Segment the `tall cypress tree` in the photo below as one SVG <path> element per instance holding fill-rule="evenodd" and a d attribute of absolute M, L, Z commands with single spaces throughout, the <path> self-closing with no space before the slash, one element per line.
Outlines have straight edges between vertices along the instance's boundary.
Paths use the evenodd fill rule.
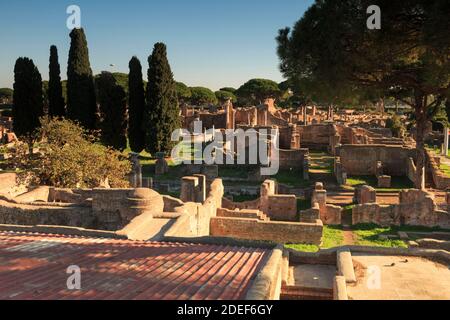
<path fill-rule="evenodd" d="M 87 129 L 95 129 L 96 121 L 96 114 L 97 110 L 96 101 L 94 80 L 90 66 L 88 49 L 85 34 L 83 29 L 73 29 L 70 34 L 71 40 L 68 63 L 67 76 L 68 80 L 67 85 L 67 114 L 70 119 L 79 121 L 78 122 Z"/>
<path fill-rule="evenodd" d="M 172 146 L 171 135 L 173 131 L 179 128 L 179 109 L 176 91 L 176 86 L 170 66 L 167 57 L 166 46 L 162 43 L 156 43 L 152 53 L 148 59 L 149 65 L 148 74 L 147 97 L 147 107 L 144 126 L 146 133 L 146 150 L 153 154 L 156 152 L 168 152 Z"/>
<path fill-rule="evenodd" d="M 145 94 L 143 81 L 142 68 L 141 64 L 138 58 L 134 56 L 129 63 L 129 75 L 128 79 L 129 93 L 129 120 L 128 135 L 130 147 L 133 152 L 139 153 L 145 148 L 145 132 L 143 126 L 143 122 L 145 106 Z"/>
<path fill-rule="evenodd" d="M 118 150 L 124 150 L 127 145 L 126 135 L 127 131 L 127 119 L 126 94 L 123 88 L 119 85 L 117 83 L 113 75 L 108 72 L 103 72 L 96 78 L 96 84 L 100 110 L 101 122 L 100 120 L 101 139 L 104 144 Z"/>
<path fill-rule="evenodd" d="M 48 112 L 49 116 L 56 117 L 65 117 L 65 102 L 62 93 L 62 89 L 60 73 L 60 65 L 58 61 L 58 52 L 56 46 L 52 45 L 50 48 L 49 71 L 48 96 L 49 107 Z"/>
<path fill-rule="evenodd" d="M 21 57 L 16 60 L 14 71 L 14 76 L 15 80 L 14 84 L 13 103 L 13 129 L 17 136 L 28 143 L 31 155 L 35 137 L 34 133 L 36 128 L 40 127 L 40 122 L 39 118 L 43 115 L 43 99 L 42 80 L 41 75 L 31 59 Z"/>

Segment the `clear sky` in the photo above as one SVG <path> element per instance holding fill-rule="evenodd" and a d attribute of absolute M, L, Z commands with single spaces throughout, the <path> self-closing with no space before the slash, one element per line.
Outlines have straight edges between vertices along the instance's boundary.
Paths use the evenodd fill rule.
<path fill-rule="evenodd" d="M 215 90 L 225 86 L 237 87 L 251 78 L 266 78 L 281 81 L 282 77 L 278 69 L 278 62 L 275 39 L 278 29 L 293 25 L 313 2 L 312 0 L 139 0 L 31 0 L 0 0 L 0 87 L 12 87 L 14 62 L 20 56 L 27 56 L 35 61 L 44 79 L 48 79 L 48 64 L 49 48 L 53 43 L 58 47 L 62 78 L 66 79 L 66 70 L 69 45 L 69 31 L 66 26 L 67 15 L 66 8 L 73 3 L 81 8 L 81 23 L 86 32 L 92 68 L 95 74 L 103 70 L 128 73 L 128 62 L 134 54 L 140 59 L 146 75 L 147 59 L 155 42 L 161 41 L 167 44 L 169 60 L 176 80 L 184 82 L 190 86 L 205 86 Z"/>

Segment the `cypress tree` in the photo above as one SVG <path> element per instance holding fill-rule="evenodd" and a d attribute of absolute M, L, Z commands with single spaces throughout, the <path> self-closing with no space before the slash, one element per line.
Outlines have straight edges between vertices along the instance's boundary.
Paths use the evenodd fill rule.
<path fill-rule="evenodd" d="M 118 85 L 113 75 L 108 72 L 103 72 L 96 78 L 96 84 L 100 110 L 100 115 L 101 119 L 100 123 L 101 135 L 101 140 L 105 145 L 118 150 L 124 150 L 127 145 L 126 135 L 127 129 L 126 93 L 122 87 Z"/>
<path fill-rule="evenodd" d="M 14 80 L 13 107 L 13 129 L 17 136 L 27 142 L 30 150 L 30 154 L 32 153 L 33 143 L 35 139 L 35 131 L 40 125 L 40 117 L 43 116 L 43 99 L 42 80 L 41 75 L 31 59 L 21 57 L 16 60 L 14 71 Z"/>
<path fill-rule="evenodd" d="M 48 101 L 49 103 L 48 108 L 48 112 L 49 116 L 56 117 L 65 117 L 65 102 L 62 93 L 62 89 L 60 73 L 60 65 L 58 61 L 58 52 L 56 46 L 52 45 L 50 48 L 49 71 L 48 96 Z"/>
<path fill-rule="evenodd" d="M 67 75 L 67 114 L 70 119 L 78 121 L 82 126 L 88 129 L 95 129 L 96 123 L 96 114 L 97 110 L 96 101 L 94 80 L 90 66 L 88 49 L 85 34 L 83 29 L 73 29 L 70 34 L 71 40 L 71 44 L 69 53 Z"/>
<path fill-rule="evenodd" d="M 145 95 L 141 63 L 137 57 L 132 57 L 129 63 L 129 75 L 128 79 L 129 95 L 129 121 L 128 136 L 130 147 L 133 152 L 139 153 L 145 148 L 145 132 L 143 129 L 143 122 L 145 106 Z"/>
<path fill-rule="evenodd" d="M 147 96 L 147 107 L 144 125 L 144 130 L 146 130 L 146 150 L 153 154 L 157 152 L 169 152 L 173 144 L 171 140 L 171 135 L 173 131 L 179 128 L 179 109 L 176 91 L 176 86 L 170 66 L 167 57 L 166 46 L 162 43 L 156 43 L 152 53 L 148 59 L 149 65 L 148 73 Z"/>

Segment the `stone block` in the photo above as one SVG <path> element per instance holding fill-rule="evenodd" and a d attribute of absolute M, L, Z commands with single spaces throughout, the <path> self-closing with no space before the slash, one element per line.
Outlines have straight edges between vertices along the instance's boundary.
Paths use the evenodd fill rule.
<path fill-rule="evenodd" d="M 377 177 L 378 181 L 378 187 L 381 188 L 390 188 L 391 186 L 391 176 L 385 175 L 381 175 Z"/>
<path fill-rule="evenodd" d="M 340 276 L 344 276 L 346 281 L 346 283 L 356 283 L 356 276 L 354 270 L 352 258 L 351 253 L 349 250 L 341 250 L 337 251 L 337 262 L 338 272 Z"/>

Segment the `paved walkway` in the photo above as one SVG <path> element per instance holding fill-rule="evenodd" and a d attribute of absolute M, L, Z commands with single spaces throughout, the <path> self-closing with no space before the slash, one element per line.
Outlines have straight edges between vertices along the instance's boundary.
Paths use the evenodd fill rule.
<path fill-rule="evenodd" d="M 416 257 L 387 256 L 362 253 L 352 253 L 353 259 L 366 267 L 375 266 L 381 271 L 380 278 L 380 289 L 368 289 L 368 284 L 371 276 L 366 273 L 364 278 L 360 280 L 356 286 L 348 286 L 348 290 L 349 298 L 356 300 L 450 300 L 450 266 L 448 266 L 425 259 Z"/>

